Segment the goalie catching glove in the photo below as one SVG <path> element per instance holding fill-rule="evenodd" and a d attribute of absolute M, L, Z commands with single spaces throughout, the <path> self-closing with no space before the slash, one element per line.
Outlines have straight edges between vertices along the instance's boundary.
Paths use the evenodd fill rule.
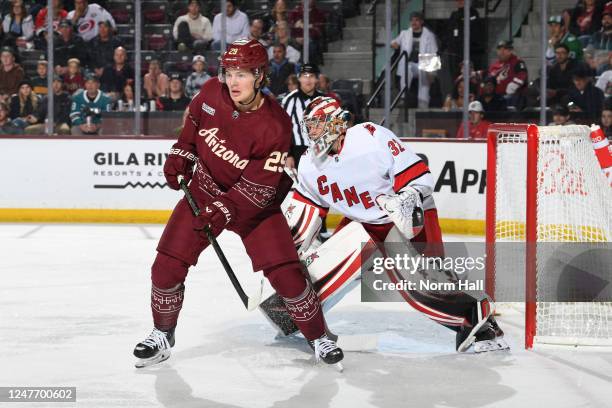
<path fill-rule="evenodd" d="M 180 175 L 184 176 L 186 182 L 189 182 L 193 174 L 193 169 L 196 156 L 188 150 L 183 148 L 180 143 L 176 143 L 171 149 L 169 154 L 165 162 L 163 170 L 168 185 L 171 189 L 180 190 L 180 186 L 178 180 L 178 176 Z"/>
<path fill-rule="evenodd" d="M 422 229 L 424 222 L 424 216 L 422 200 L 420 193 L 415 189 L 409 186 L 406 186 L 396 194 L 392 195 L 380 195 L 376 198 L 376 202 L 380 207 L 389 217 L 406 239 L 410 239 L 419 234 Z"/>

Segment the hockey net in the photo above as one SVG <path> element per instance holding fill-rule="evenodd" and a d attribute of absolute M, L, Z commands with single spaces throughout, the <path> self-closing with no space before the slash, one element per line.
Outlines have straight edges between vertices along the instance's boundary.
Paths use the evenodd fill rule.
<path fill-rule="evenodd" d="M 488 135 L 487 192 L 487 267 L 486 282 L 487 292 L 498 302 L 509 302 L 525 313 L 525 346 L 530 349 L 535 342 L 544 343 L 584 345 L 612 345 L 612 304 L 610 295 L 612 278 L 612 266 L 609 262 L 609 246 L 612 239 L 612 191 L 601 171 L 590 140 L 590 129 L 586 126 L 540 127 L 533 125 L 492 125 Z"/>

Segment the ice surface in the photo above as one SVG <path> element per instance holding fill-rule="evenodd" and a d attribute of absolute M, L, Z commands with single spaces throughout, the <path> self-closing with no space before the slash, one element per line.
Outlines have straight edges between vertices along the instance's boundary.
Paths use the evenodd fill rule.
<path fill-rule="evenodd" d="M 272 407 L 276 408 L 373 407 L 535 407 L 541 408 L 612 407 L 612 354 L 605 350 L 562 348 L 543 348 L 527 352 L 522 349 L 522 316 L 511 311 L 498 318 L 513 349 L 510 353 L 460 355 L 454 352 L 454 334 L 419 315 L 404 304 L 360 304 L 358 290 L 351 293 L 328 314 L 329 324 L 338 335 L 377 334 L 380 338 L 378 352 L 347 352 L 342 375 L 328 367 L 314 365 L 312 355 L 301 338 L 275 339 L 275 332 L 259 312 L 246 312 L 212 251 L 206 251 L 188 277 L 185 302 L 177 331 L 177 343 L 171 358 L 158 366 L 138 370 L 133 367 L 132 347 L 149 333 L 152 326 L 149 305 L 150 267 L 162 226 L 0 224 L 0 386 L 77 386 L 78 407 Z M 259 275 L 253 274 L 240 240 L 226 232 L 219 240 L 248 292 L 257 287 Z M 59 408 L 76 404 L 47 404 Z M 46 405 L 21 403 L 19 407 Z"/>

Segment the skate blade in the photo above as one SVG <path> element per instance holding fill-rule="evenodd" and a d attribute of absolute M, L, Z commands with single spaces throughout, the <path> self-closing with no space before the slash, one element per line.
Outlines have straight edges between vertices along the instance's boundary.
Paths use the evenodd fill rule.
<path fill-rule="evenodd" d="M 157 355 L 153 357 L 146 359 L 140 359 L 135 363 L 135 367 L 138 368 L 142 368 L 154 365 L 162 362 L 166 360 L 170 357 L 171 353 L 168 349 L 167 351 L 161 352 Z"/>
<path fill-rule="evenodd" d="M 343 363 L 338 362 L 333 365 L 336 370 L 340 373 L 342 373 L 344 369 L 343 365 L 341 364 Z"/>
<path fill-rule="evenodd" d="M 489 340 L 481 341 L 474 343 L 474 352 L 479 353 L 495 351 L 509 350 L 510 348 L 506 341 L 502 339 L 496 339 L 494 340 Z"/>

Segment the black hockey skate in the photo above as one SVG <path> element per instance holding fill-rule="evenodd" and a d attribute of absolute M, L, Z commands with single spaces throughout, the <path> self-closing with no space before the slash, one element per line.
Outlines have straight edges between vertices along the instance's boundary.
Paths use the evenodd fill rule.
<path fill-rule="evenodd" d="M 317 339 L 308 342 L 311 347 L 314 350 L 316 361 L 323 360 L 326 364 L 335 365 L 341 372 L 343 368 L 340 362 L 344 356 L 342 349 L 337 346 L 336 342 L 328 338 L 327 334 L 325 334 Z"/>
<path fill-rule="evenodd" d="M 135 368 L 141 368 L 162 362 L 168 359 L 171 354 L 171 348 L 175 345 L 174 328 L 164 332 L 154 328 L 150 335 L 143 341 L 137 344 L 133 353 L 139 359 L 135 364 Z"/>

